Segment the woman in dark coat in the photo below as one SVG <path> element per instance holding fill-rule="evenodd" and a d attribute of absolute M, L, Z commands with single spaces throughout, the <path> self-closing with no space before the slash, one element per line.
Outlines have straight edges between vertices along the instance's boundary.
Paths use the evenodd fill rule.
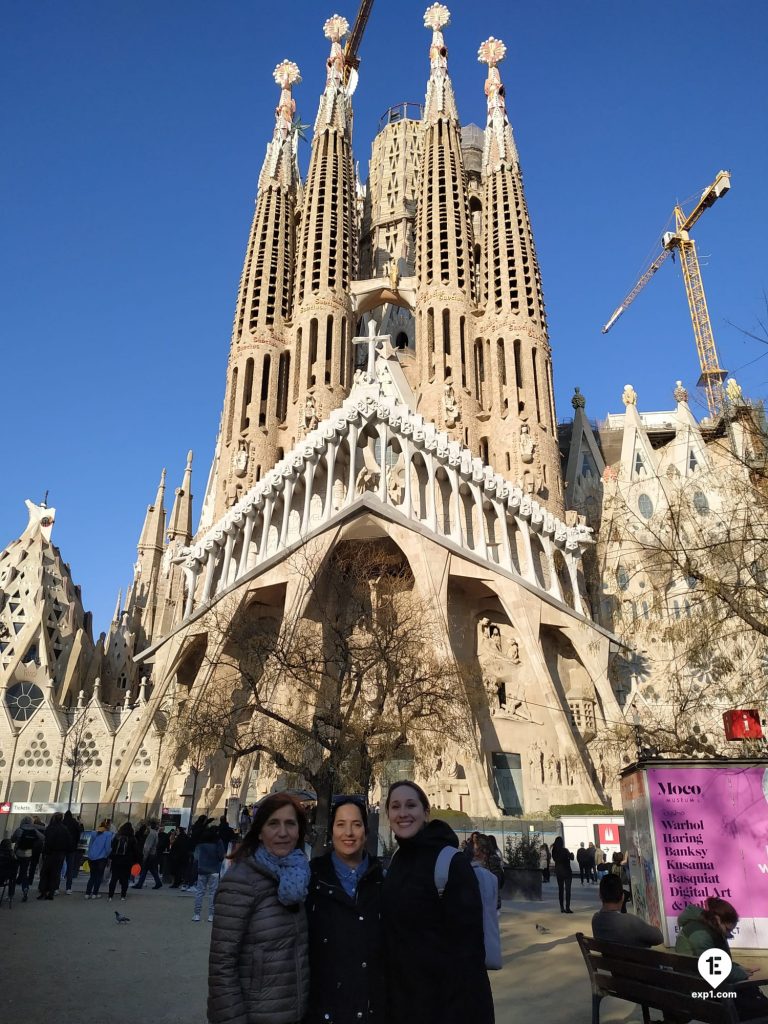
<path fill-rule="evenodd" d="M 208 1024 L 299 1024 L 306 1014 L 309 986 L 308 941 L 304 902 L 309 884 L 309 865 L 302 849 L 306 827 L 306 815 L 297 800 L 287 792 L 267 796 L 259 805 L 250 829 L 232 858 L 232 865 L 219 883 L 215 905 L 209 962 Z"/>
<path fill-rule="evenodd" d="M 574 913 L 570 908 L 572 877 L 571 863 L 574 859 L 573 854 L 566 848 L 562 836 L 557 836 L 552 845 L 551 852 L 551 858 L 554 865 L 556 879 L 558 886 L 558 893 L 561 912 L 568 914 Z"/>
<path fill-rule="evenodd" d="M 112 901 L 118 884 L 121 888 L 121 901 L 126 900 L 133 865 L 139 861 L 139 852 L 133 828 L 130 822 L 125 822 L 112 838 L 110 856 L 111 872 L 108 890 L 108 899 Z"/>
<path fill-rule="evenodd" d="M 453 855 L 444 892 L 440 896 L 435 883 L 435 866 L 440 851 L 446 847 L 458 848 L 458 837 L 444 821 L 429 819 L 429 802 L 424 791 L 413 782 L 399 781 L 391 785 L 385 802 L 389 821 L 398 844 L 383 885 L 383 920 L 387 962 L 388 1020 L 396 1024 L 484 1024 L 494 1022 L 493 1000 L 485 965 L 482 904 L 478 883 L 468 858 Z"/>
<path fill-rule="evenodd" d="M 310 956 L 310 998 L 306 1024 L 322 1024 L 328 1020 L 336 1024 L 355 1024 L 359 1021 L 384 1024 L 385 1018 L 383 944 L 381 914 L 382 867 L 378 858 L 368 855 L 365 849 L 368 831 L 367 815 L 364 805 L 357 798 L 349 797 L 337 801 L 331 811 L 332 851 L 312 860 L 310 887 L 306 905 L 309 926 Z"/>

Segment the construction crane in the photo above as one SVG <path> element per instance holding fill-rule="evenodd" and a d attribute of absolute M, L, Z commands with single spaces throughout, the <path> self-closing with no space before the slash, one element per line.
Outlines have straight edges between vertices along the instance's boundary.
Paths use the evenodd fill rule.
<path fill-rule="evenodd" d="M 662 250 L 645 271 L 602 329 L 602 333 L 607 333 L 654 275 L 670 254 L 679 253 L 701 371 L 698 385 L 704 388 L 710 416 L 714 418 L 723 409 L 723 383 L 726 373 L 720 366 L 704 291 L 695 243 L 688 233 L 706 210 L 730 190 L 730 172 L 720 170 L 713 183 L 705 189 L 693 210 L 687 216 L 679 204 L 674 207 L 675 231 L 666 231 L 661 240 Z"/>
<path fill-rule="evenodd" d="M 356 19 L 348 38 L 344 50 L 345 74 L 348 81 L 352 71 L 358 69 L 360 62 L 358 52 L 362 39 L 373 5 L 373 0 L 361 0 Z"/>

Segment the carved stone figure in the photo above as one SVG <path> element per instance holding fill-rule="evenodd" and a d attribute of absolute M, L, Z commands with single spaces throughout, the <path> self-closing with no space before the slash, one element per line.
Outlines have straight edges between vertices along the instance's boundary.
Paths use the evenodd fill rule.
<path fill-rule="evenodd" d="M 454 427 L 460 418 L 460 412 L 453 387 L 452 379 L 449 379 L 445 381 L 443 400 L 445 426 L 448 428 Z"/>
<path fill-rule="evenodd" d="M 356 483 L 356 494 L 360 495 L 369 490 L 375 490 L 378 486 L 380 474 L 377 470 L 372 470 L 364 465 L 357 474 Z"/>
<path fill-rule="evenodd" d="M 637 406 L 637 393 L 631 384 L 624 385 L 622 396 L 622 400 L 625 406 Z"/>
<path fill-rule="evenodd" d="M 400 279 L 400 274 L 397 260 L 393 257 L 388 263 L 386 269 L 391 289 L 394 291 L 398 290 Z"/>
<path fill-rule="evenodd" d="M 249 447 L 246 441 L 241 440 L 237 450 L 233 452 L 232 461 L 232 470 L 235 476 L 241 478 L 245 476 L 247 471 L 249 459 Z"/>
<path fill-rule="evenodd" d="M 486 615 L 479 620 L 480 631 L 478 638 L 478 658 L 492 714 L 501 712 L 530 721 L 530 715 L 525 698 L 523 678 L 518 674 L 521 661 L 519 651 L 519 643 L 508 625 L 495 623 Z"/>
<path fill-rule="evenodd" d="M 319 423 L 315 399 L 313 395 L 309 394 L 306 399 L 302 416 L 302 421 L 300 425 L 301 429 L 306 433 L 315 429 Z"/>
<path fill-rule="evenodd" d="M 519 441 L 521 461 L 524 463 L 529 464 L 533 462 L 535 443 L 530 434 L 530 429 L 527 424 L 523 424 L 520 429 L 520 437 Z"/>

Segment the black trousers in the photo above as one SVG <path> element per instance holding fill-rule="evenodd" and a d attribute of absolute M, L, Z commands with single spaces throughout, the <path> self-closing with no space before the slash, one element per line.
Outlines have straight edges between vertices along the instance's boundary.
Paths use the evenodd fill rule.
<path fill-rule="evenodd" d="M 126 896 L 131 874 L 132 865 L 126 861 L 114 859 L 112 861 L 111 875 L 109 881 L 108 896 L 113 897 L 118 884 L 121 886 L 121 896 Z"/>
<path fill-rule="evenodd" d="M 52 896 L 59 887 L 60 883 L 60 877 L 66 854 L 62 852 L 43 853 L 41 864 L 39 885 L 38 887 L 41 894 Z"/>
<path fill-rule="evenodd" d="M 561 910 L 570 908 L 572 878 L 571 874 L 562 878 L 559 874 L 557 878 L 559 903 Z"/>

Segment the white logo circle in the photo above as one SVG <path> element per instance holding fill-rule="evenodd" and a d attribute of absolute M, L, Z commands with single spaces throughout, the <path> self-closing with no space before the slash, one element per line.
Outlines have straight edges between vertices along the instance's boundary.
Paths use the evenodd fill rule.
<path fill-rule="evenodd" d="M 697 967 L 702 978 L 716 990 L 729 976 L 732 968 L 732 960 L 728 953 L 716 947 L 712 947 L 701 954 L 698 959 Z"/>

